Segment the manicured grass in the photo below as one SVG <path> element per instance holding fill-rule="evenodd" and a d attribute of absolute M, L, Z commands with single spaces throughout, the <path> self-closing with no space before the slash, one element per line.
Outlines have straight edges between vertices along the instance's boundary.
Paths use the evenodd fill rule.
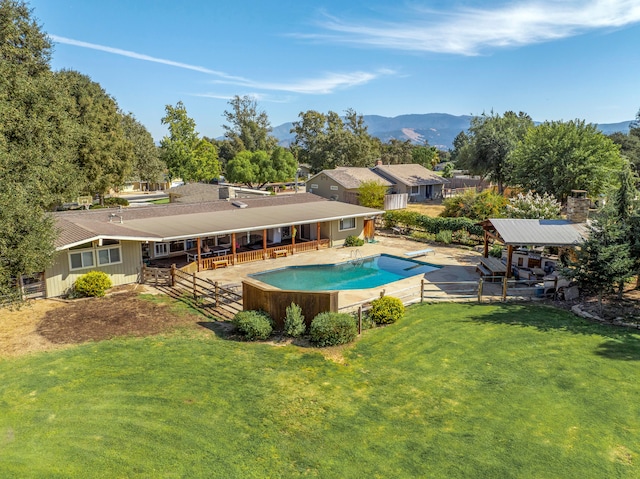
<path fill-rule="evenodd" d="M 170 199 L 168 198 L 162 198 L 160 199 L 159 199 L 148 201 L 148 203 L 157 204 L 168 204 L 170 203 Z"/>
<path fill-rule="evenodd" d="M 412 306 L 404 319 L 393 325 L 367 332 L 358 343 L 344 351 L 345 362 L 328 361 L 317 350 L 233 342 L 179 331 L 173 336 L 107 341 L 54 352 L 0 362 L 0 477 L 317 477 L 536 478 L 640 478 L 640 337 L 639 333 L 589 324 L 566 313 L 545 307 L 510 305 L 439 305 Z"/>

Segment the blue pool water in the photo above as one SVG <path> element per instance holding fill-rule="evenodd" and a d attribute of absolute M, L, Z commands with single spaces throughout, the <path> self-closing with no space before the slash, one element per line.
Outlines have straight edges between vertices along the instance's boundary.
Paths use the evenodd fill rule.
<path fill-rule="evenodd" d="M 376 287 L 412 276 L 427 273 L 438 269 L 441 267 L 423 262 L 382 254 L 343 263 L 320 265 L 294 266 L 252 274 L 250 277 L 281 289 L 290 290 L 306 290 L 311 291 L 363 289 Z"/>

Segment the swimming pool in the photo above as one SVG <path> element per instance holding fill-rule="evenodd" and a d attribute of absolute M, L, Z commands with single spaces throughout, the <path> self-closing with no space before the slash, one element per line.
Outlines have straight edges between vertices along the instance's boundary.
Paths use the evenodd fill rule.
<path fill-rule="evenodd" d="M 435 265 L 385 254 L 380 254 L 342 263 L 322 265 L 293 266 L 252 274 L 248 276 L 284 290 L 301 290 L 314 291 L 364 289 L 376 287 L 409 277 L 430 272 L 442 268 Z"/>

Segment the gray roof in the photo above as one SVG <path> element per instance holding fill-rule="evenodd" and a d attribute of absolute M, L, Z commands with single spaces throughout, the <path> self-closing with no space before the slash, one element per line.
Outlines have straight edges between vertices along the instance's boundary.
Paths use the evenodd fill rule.
<path fill-rule="evenodd" d="M 266 198 L 242 199 L 243 203 L 247 204 L 247 208 L 239 208 L 224 200 L 214 202 L 195 204 L 171 204 L 134 208 L 89 210 L 53 213 L 59 235 L 55 243 L 56 249 L 60 250 L 100 238 L 126 239 L 145 241 L 166 241 L 170 240 L 273 228 L 274 227 L 320 222 L 350 217 L 358 217 L 382 214 L 383 211 L 328 200 L 309 193 L 300 193 L 292 195 L 271 196 Z"/>
<path fill-rule="evenodd" d="M 330 170 L 324 170 L 318 174 L 324 174 L 331 178 L 346 189 L 358 189 L 363 182 L 372 181 L 376 181 L 382 185 L 390 187 L 394 185 L 391 181 L 379 175 L 370 169 L 363 167 L 340 167 Z M 312 179 L 316 177 L 316 174 Z"/>
<path fill-rule="evenodd" d="M 582 242 L 586 237 L 586 225 L 583 223 L 575 223 L 565 220 L 523 219 L 491 219 L 489 220 L 506 245 L 558 246 L 572 246 Z"/>
<path fill-rule="evenodd" d="M 373 169 L 382 175 L 390 179 L 409 186 L 444 184 L 448 183 L 448 181 L 421 165 L 417 164 L 394 164 L 392 165 L 376 165 Z"/>

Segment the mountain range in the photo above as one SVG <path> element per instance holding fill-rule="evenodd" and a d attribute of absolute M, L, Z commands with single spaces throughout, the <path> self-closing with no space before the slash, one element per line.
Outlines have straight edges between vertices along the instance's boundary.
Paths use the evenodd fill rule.
<path fill-rule="evenodd" d="M 468 129 L 472 115 L 463 115 L 457 116 L 444 113 L 428 113 L 426 114 L 409 114 L 392 117 L 387 117 L 376 115 L 364 115 L 363 119 L 371 135 L 378 138 L 384 143 L 394 138 L 402 141 L 409 140 L 417 144 L 423 144 L 426 139 L 430 145 L 444 150 L 452 148 L 453 141 L 460 132 Z M 273 128 L 272 134 L 278 139 L 281 145 L 286 146 L 292 142 L 295 135 L 291 133 L 292 122 L 288 122 Z M 596 125 L 603 133 L 608 134 L 615 132 L 628 133 L 630 121 Z"/>

